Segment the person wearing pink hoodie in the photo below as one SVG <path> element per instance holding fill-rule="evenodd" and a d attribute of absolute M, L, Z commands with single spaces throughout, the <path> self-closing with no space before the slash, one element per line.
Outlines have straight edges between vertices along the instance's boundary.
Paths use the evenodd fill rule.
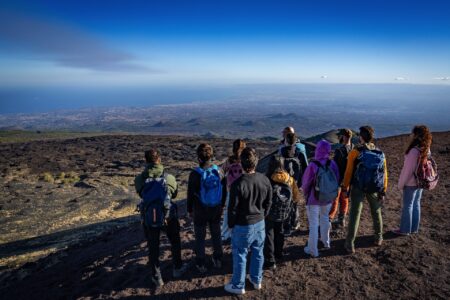
<path fill-rule="evenodd" d="M 330 167 L 335 176 L 336 184 L 336 195 L 337 197 L 337 193 L 339 178 L 339 170 L 337 165 L 334 161 L 330 159 L 331 145 L 326 141 L 322 140 L 317 145 L 315 152 L 315 158 L 312 164 L 311 162 L 306 169 L 302 179 L 302 189 L 304 193 L 306 201 L 306 207 L 309 225 L 309 233 L 308 244 L 304 249 L 305 253 L 314 257 L 319 257 L 318 246 L 318 232 L 320 226 L 320 236 L 326 250 L 330 248 L 330 231 L 331 225 L 329 217 L 329 213 L 333 201 L 335 197 L 331 197 L 328 201 L 319 200 L 315 192 L 315 187 L 316 175 L 319 171 L 319 167 Z"/>
<path fill-rule="evenodd" d="M 403 200 L 401 220 L 399 229 L 392 231 L 399 235 L 408 235 L 412 233 L 418 233 L 420 221 L 420 216 L 421 212 L 420 205 L 423 189 L 419 188 L 416 181 L 415 174 L 419 161 L 426 159 L 430 152 L 430 148 L 432 140 L 432 135 L 428 128 L 424 125 L 417 125 L 412 130 L 410 142 L 405 153 L 404 164 L 398 182 L 398 187 L 403 193 Z"/>

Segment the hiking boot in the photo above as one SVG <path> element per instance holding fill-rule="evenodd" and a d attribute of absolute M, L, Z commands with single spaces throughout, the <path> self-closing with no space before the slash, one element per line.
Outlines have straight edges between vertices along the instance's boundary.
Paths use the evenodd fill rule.
<path fill-rule="evenodd" d="M 344 216 L 339 216 L 338 221 L 339 226 L 343 228 L 346 226 L 346 217 Z"/>
<path fill-rule="evenodd" d="M 207 272 L 207 267 L 206 269 L 205 265 L 197 265 L 195 266 L 197 270 L 200 274 L 203 274 Z"/>
<path fill-rule="evenodd" d="M 285 237 L 290 237 L 292 233 L 292 232 L 291 228 L 285 228 L 283 231 L 284 238 Z"/>
<path fill-rule="evenodd" d="M 376 246 L 381 246 L 383 242 L 383 239 L 377 239 L 379 238 L 375 239 L 374 244 Z"/>
<path fill-rule="evenodd" d="M 222 269 L 222 260 L 219 258 L 214 258 L 213 256 L 212 261 L 213 267 L 217 269 Z"/>
<path fill-rule="evenodd" d="M 231 283 L 224 285 L 225 292 L 226 291 L 230 293 L 238 295 L 242 295 L 245 294 L 245 289 L 240 289 L 236 287 Z"/>
<path fill-rule="evenodd" d="M 188 268 L 188 264 L 185 263 L 184 262 L 180 268 L 174 268 L 173 271 L 173 276 L 174 278 L 178 278 L 182 276 L 187 270 Z"/>
<path fill-rule="evenodd" d="M 267 270 L 275 271 L 277 268 L 276 263 L 274 262 L 270 262 L 266 261 L 264 264 L 263 268 Z"/>
<path fill-rule="evenodd" d="M 164 284 L 164 283 L 161 277 L 158 277 L 156 278 L 152 276 L 151 279 L 152 283 L 156 286 L 156 288 L 162 287 Z"/>
<path fill-rule="evenodd" d="M 256 283 L 252 281 L 251 276 L 248 276 L 248 279 L 249 281 L 253 286 L 255 290 L 261 290 L 262 286 L 262 284 L 260 283 Z"/>

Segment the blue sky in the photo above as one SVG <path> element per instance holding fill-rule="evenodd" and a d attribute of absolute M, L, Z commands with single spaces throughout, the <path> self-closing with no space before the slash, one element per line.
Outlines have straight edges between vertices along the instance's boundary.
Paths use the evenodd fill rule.
<path fill-rule="evenodd" d="M 450 84 L 450 1 L 361 1 L 218 1 L 134 1 L 44 1 L 0 0 L 0 87 L 78 87 L 204 85 L 270 83 L 395 83 Z"/>

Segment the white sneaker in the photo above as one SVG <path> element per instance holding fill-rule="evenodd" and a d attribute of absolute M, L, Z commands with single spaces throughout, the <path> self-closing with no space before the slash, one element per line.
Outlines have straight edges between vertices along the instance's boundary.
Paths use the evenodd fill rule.
<path fill-rule="evenodd" d="M 230 293 L 238 295 L 242 295 L 245 294 L 245 289 L 241 289 L 234 287 L 232 283 L 229 283 L 224 286 L 225 291 L 229 292 Z"/>
<path fill-rule="evenodd" d="M 248 276 L 248 279 L 249 281 L 253 286 L 255 290 L 261 290 L 262 286 L 262 284 L 260 283 L 256 283 L 252 281 L 251 276 Z"/>

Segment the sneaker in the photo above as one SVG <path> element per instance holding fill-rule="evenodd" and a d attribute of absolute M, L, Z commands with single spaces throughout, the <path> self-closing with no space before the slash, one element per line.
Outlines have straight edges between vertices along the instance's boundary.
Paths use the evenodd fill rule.
<path fill-rule="evenodd" d="M 381 246 L 383 242 L 383 239 L 377 239 L 379 238 L 375 239 L 374 244 L 376 246 Z"/>
<path fill-rule="evenodd" d="M 261 290 L 262 286 L 262 284 L 260 283 L 256 283 L 252 281 L 251 276 L 248 276 L 248 279 L 249 281 L 253 286 L 255 290 Z"/>
<path fill-rule="evenodd" d="M 295 231 L 300 229 L 300 222 L 299 222 L 294 226 L 293 230 Z"/>
<path fill-rule="evenodd" d="M 151 279 L 152 283 L 156 286 L 156 288 L 162 287 L 164 284 L 163 280 L 161 280 L 163 279 L 159 277 L 159 278 L 152 277 Z"/>
<path fill-rule="evenodd" d="M 393 230 L 392 232 L 397 235 L 406 236 L 410 235 L 408 234 L 410 233 L 405 233 L 401 232 L 401 230 L 399 229 L 395 229 L 397 230 Z"/>
<path fill-rule="evenodd" d="M 237 288 L 231 283 L 224 285 L 225 292 L 226 291 L 230 293 L 238 295 L 242 295 L 245 294 L 245 289 L 242 288 L 242 289 Z"/>
<path fill-rule="evenodd" d="M 222 260 L 218 258 L 212 258 L 212 263 L 214 268 L 219 269 L 223 268 L 222 267 Z"/>
<path fill-rule="evenodd" d="M 173 271 L 173 276 L 174 278 L 178 278 L 182 276 L 187 270 L 188 268 L 188 264 L 185 263 L 184 262 L 180 268 L 174 268 Z"/>
<path fill-rule="evenodd" d="M 310 250 L 308 246 L 305 246 L 304 249 L 304 253 L 314 258 L 318 257 L 320 255 L 314 255 Z"/>
<path fill-rule="evenodd" d="M 355 252 L 355 248 L 347 245 L 344 245 L 344 249 L 347 254 L 354 254 Z"/>
<path fill-rule="evenodd" d="M 195 266 L 198 272 L 202 274 L 206 273 L 207 271 L 207 267 L 206 269 L 205 265 L 197 265 Z"/>

